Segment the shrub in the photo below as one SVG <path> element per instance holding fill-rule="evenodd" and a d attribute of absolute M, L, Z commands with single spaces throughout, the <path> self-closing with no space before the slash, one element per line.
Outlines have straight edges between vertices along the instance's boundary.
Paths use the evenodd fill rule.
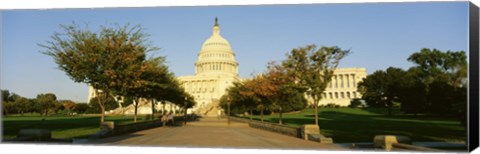
<path fill-rule="evenodd" d="M 329 103 L 325 105 L 325 108 L 339 108 L 340 106 L 340 105 L 333 103 Z"/>
<path fill-rule="evenodd" d="M 367 107 L 367 105 L 365 101 L 361 99 L 357 98 L 353 99 L 352 99 L 349 106 L 347 107 L 356 108 L 362 108 Z"/>

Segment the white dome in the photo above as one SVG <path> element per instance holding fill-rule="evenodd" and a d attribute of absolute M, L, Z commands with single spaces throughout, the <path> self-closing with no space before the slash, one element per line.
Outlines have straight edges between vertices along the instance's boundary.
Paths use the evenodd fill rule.
<path fill-rule="evenodd" d="M 238 63 L 235 59 L 235 55 L 231 48 L 230 43 L 224 38 L 220 34 L 220 27 L 218 24 L 218 20 L 216 17 L 215 22 L 213 29 L 213 33 L 203 44 L 201 50 L 198 55 L 198 58 L 195 64 L 196 71 L 195 72 L 196 75 L 202 74 L 205 75 L 213 75 L 224 74 L 232 76 L 238 76 Z"/>
<path fill-rule="evenodd" d="M 231 47 L 228 41 L 220 35 L 219 34 L 217 35 L 214 34 L 203 43 L 201 52 L 212 51 L 224 51 L 231 52 Z"/>
<path fill-rule="evenodd" d="M 231 50 L 230 43 L 224 38 L 220 35 L 220 28 L 217 23 L 213 28 L 213 34 L 203 43 L 201 52 L 214 51 L 219 51 L 232 52 Z"/>

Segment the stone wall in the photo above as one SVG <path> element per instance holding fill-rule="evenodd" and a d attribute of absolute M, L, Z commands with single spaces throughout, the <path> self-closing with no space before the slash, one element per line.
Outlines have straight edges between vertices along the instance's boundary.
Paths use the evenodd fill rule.
<path fill-rule="evenodd" d="M 302 138 L 301 133 L 301 128 L 299 127 L 290 126 L 277 124 L 276 123 L 262 122 L 259 121 L 246 119 L 234 117 L 230 117 L 232 121 L 244 122 L 248 123 L 250 127 L 262 129 L 279 133 L 295 137 Z"/>
<path fill-rule="evenodd" d="M 158 127 L 162 126 L 164 124 L 159 120 L 155 120 L 153 121 L 149 121 L 133 123 L 129 124 L 119 125 L 115 125 L 112 134 L 113 132 L 113 135 L 123 134 L 137 131 L 151 128 Z"/>

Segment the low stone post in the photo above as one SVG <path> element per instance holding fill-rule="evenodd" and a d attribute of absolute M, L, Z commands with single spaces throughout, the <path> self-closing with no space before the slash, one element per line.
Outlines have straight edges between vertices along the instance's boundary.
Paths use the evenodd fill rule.
<path fill-rule="evenodd" d="M 301 129 L 301 134 L 304 139 L 307 140 L 315 141 L 321 143 L 333 143 L 333 139 L 329 137 L 326 137 L 320 134 L 320 128 L 318 125 L 310 124 L 308 125 L 303 125 Z"/>
<path fill-rule="evenodd" d="M 392 148 L 392 144 L 396 143 L 411 144 L 411 142 L 410 138 L 406 136 L 396 135 L 376 135 L 374 138 L 373 143 L 375 148 L 379 148 L 383 149 L 387 151 L 391 151 L 393 147 Z"/>
<path fill-rule="evenodd" d="M 307 125 L 303 125 L 301 129 L 302 129 L 301 131 L 303 139 L 308 140 L 308 134 L 320 134 L 320 127 L 318 125 L 310 124 L 305 124 Z"/>

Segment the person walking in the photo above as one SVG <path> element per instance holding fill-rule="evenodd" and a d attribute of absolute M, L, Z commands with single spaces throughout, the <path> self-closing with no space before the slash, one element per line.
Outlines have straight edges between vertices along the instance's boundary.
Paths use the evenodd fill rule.
<path fill-rule="evenodd" d="M 220 120 L 222 113 L 221 109 L 219 108 L 217 111 L 217 119 Z"/>
<path fill-rule="evenodd" d="M 168 117 L 166 113 L 165 112 L 161 118 L 161 120 L 163 124 L 163 126 L 166 126 L 168 119 Z"/>
<path fill-rule="evenodd" d="M 174 117 L 173 113 L 170 113 L 168 116 L 168 123 L 171 123 L 168 125 L 173 126 L 174 122 Z"/>

